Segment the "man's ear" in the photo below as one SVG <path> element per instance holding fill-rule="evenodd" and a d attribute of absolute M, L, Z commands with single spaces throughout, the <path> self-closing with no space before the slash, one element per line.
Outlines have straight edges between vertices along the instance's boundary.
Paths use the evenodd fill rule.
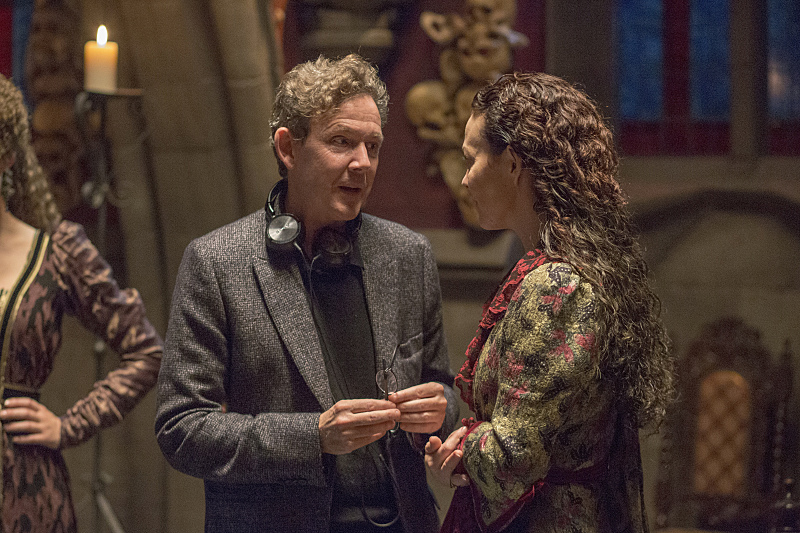
<path fill-rule="evenodd" d="M 294 162 L 293 148 L 294 148 L 292 133 L 286 127 L 282 127 L 277 129 L 274 135 L 274 144 L 276 151 L 278 157 L 288 169 L 292 169 Z"/>

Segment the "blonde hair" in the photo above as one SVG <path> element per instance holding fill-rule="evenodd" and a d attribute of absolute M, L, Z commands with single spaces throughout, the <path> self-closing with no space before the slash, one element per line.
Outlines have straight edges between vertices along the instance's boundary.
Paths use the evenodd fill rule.
<path fill-rule="evenodd" d="M 47 178 L 39 163 L 31 145 L 31 137 L 28 113 L 21 93 L 9 80 L 0 74 L 0 161 L 13 156 L 15 160 L 10 169 L 14 193 L 6 199 L 7 208 L 15 216 L 30 225 L 48 232 L 52 231 L 62 218 L 52 196 Z"/>

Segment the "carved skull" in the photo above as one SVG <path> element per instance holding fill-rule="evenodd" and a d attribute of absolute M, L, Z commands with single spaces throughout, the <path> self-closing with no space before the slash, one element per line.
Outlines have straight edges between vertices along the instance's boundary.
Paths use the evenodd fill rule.
<path fill-rule="evenodd" d="M 471 18 L 477 22 L 487 23 L 493 25 L 512 25 L 516 15 L 516 0 L 467 0 L 467 10 Z"/>
<path fill-rule="evenodd" d="M 458 39 L 457 44 L 460 66 L 469 79 L 478 82 L 493 81 L 511 68 L 512 62 L 511 46 L 508 40 L 491 25 L 483 23 L 475 23 L 470 26 L 463 36 Z"/>
<path fill-rule="evenodd" d="M 444 83 L 437 80 L 427 80 L 415 84 L 407 93 L 405 102 L 407 115 L 410 121 L 418 128 L 417 132 L 419 137 L 423 139 L 449 145 L 455 144 L 460 146 L 461 136 L 456 125 L 452 105 Z"/>

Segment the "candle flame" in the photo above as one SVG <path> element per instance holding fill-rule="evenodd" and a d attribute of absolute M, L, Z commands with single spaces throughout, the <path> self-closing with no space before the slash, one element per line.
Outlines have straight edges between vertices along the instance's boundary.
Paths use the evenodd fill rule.
<path fill-rule="evenodd" d="M 105 46 L 107 42 L 108 37 L 108 33 L 107 29 L 105 25 L 99 25 L 97 33 L 97 42 L 99 46 Z"/>

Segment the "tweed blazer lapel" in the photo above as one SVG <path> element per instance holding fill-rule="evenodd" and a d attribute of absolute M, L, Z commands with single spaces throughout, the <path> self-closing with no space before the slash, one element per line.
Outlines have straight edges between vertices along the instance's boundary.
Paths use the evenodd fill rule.
<path fill-rule="evenodd" d="M 268 259 L 256 257 L 254 261 L 254 271 L 262 292 L 268 312 L 282 341 L 293 359 L 299 371 L 324 411 L 334 405 L 321 347 L 300 273 L 298 267 L 293 264 L 283 268 L 275 268 Z"/>
<path fill-rule="evenodd" d="M 396 260 L 393 254 L 386 252 L 391 247 L 381 246 L 377 239 L 371 239 L 368 231 L 361 230 L 359 244 L 364 264 L 363 280 L 368 310 L 375 340 L 376 359 L 378 365 L 386 364 L 390 362 L 397 343 L 398 299 L 398 284 L 403 280 L 398 280 L 398 270 Z"/>

